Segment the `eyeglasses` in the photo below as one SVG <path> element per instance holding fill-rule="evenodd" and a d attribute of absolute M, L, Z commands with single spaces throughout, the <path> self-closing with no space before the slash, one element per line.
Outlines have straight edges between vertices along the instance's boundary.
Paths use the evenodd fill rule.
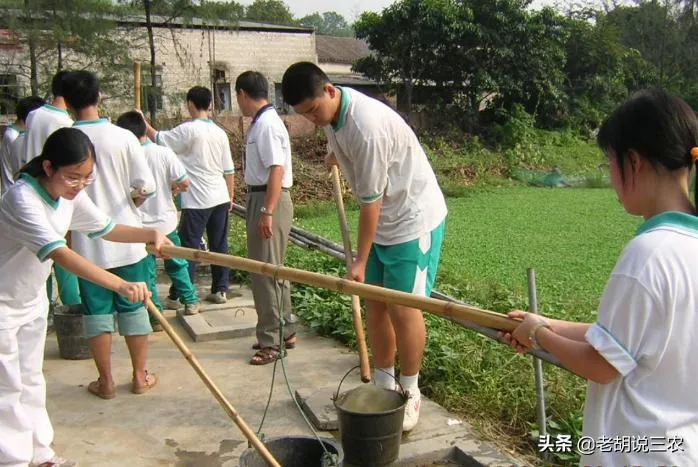
<path fill-rule="evenodd" d="M 86 177 L 80 177 L 66 176 L 61 173 L 61 178 L 65 184 L 72 188 L 85 187 L 93 183 L 95 179 L 95 175 L 94 173 Z"/>

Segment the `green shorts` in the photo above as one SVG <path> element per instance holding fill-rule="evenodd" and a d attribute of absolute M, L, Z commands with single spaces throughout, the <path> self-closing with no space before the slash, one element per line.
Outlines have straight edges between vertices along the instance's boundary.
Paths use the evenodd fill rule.
<path fill-rule="evenodd" d="M 148 313 L 143 303 L 132 303 L 117 293 L 86 280 L 79 278 L 79 285 L 85 312 L 84 321 L 86 334 L 88 338 L 96 337 L 104 333 L 111 333 L 115 331 L 114 314 L 116 311 L 119 331 L 122 336 L 135 336 L 151 334 L 152 330 L 149 320 Z M 147 282 L 148 278 L 148 257 L 133 264 L 107 270 L 128 282 Z"/>
<path fill-rule="evenodd" d="M 445 220 L 440 225 L 429 233 L 423 235 L 419 238 L 403 243 L 392 245 L 383 245 L 373 244 L 368 258 L 365 276 L 365 283 L 382 286 L 386 288 L 428 297 L 431 293 L 436 277 L 445 230 Z"/>

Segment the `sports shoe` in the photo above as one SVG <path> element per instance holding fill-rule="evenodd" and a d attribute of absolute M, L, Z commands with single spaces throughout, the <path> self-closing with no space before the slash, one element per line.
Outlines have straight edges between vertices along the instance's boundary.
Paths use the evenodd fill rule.
<path fill-rule="evenodd" d="M 29 467 L 77 467 L 77 461 L 68 460 L 55 456 L 53 458 L 47 461 L 41 462 L 32 462 Z"/>
<path fill-rule="evenodd" d="M 187 315 L 195 315 L 199 313 L 200 311 L 200 304 L 198 303 L 194 303 L 190 304 L 185 304 L 184 307 L 184 314 Z"/>
<path fill-rule="evenodd" d="M 419 389 L 407 392 L 408 399 L 406 404 L 403 422 L 403 431 L 410 431 L 418 424 L 421 402 L 421 393 Z"/>
<path fill-rule="evenodd" d="M 220 291 L 218 292 L 209 294 L 206 298 L 206 300 L 215 304 L 223 304 L 227 303 L 227 296 L 225 292 Z"/>
<path fill-rule="evenodd" d="M 165 309 L 178 310 L 182 308 L 183 304 L 177 299 L 173 299 L 169 297 L 167 297 L 164 301 L 163 305 Z"/>

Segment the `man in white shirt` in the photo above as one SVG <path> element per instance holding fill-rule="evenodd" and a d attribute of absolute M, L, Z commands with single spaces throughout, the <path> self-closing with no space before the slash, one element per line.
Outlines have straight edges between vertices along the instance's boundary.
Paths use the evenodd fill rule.
<path fill-rule="evenodd" d="M 11 180 L 12 174 L 6 171 L 4 163 L 10 156 L 10 149 L 11 145 L 17 138 L 22 131 L 24 131 L 24 126 L 20 119 L 17 117 L 14 123 L 8 125 L 3 133 L 2 141 L 0 144 L 0 162 L 3 166 L 0 170 L 0 195 L 6 191 L 10 184 L 7 183 L 6 180 Z M 19 113 L 18 108 L 15 113 Z"/>
<path fill-rule="evenodd" d="M 361 203 L 359 220 L 358 253 L 348 275 L 353 280 L 429 297 L 435 279 L 443 238 L 447 207 L 434 173 L 415 134 L 397 113 L 382 103 L 352 89 L 332 85 L 325 73 L 313 63 L 300 61 L 287 69 L 282 80 L 282 90 L 285 100 L 297 112 L 324 129 L 332 157 L 328 162 L 338 163 L 354 194 Z M 418 379 L 426 338 L 426 330 L 421 310 L 366 299 L 368 333 L 376 367 L 375 383 L 389 389 L 394 387 L 393 373 L 396 348 L 400 358 L 400 383 L 409 396 L 402 429 L 408 432 L 417 424 L 421 402 Z"/>
<path fill-rule="evenodd" d="M 76 116 L 75 127 L 84 132 L 95 146 L 96 166 L 94 182 L 84 190 L 96 205 L 117 223 L 142 228 L 140 216 L 132 196 L 134 191 L 145 197 L 154 196 L 156 188 L 153 176 L 146 162 L 141 145 L 132 133 L 111 123 L 106 118 L 99 118 L 98 106 L 100 99 L 99 81 L 93 73 L 86 71 L 78 71 L 68 74 L 63 83 L 67 105 Z M 148 336 L 152 331 L 148 313 L 143 303 L 130 303 L 111 291 L 89 281 L 78 279 L 86 315 L 85 324 L 89 345 L 99 373 L 99 378 L 88 386 L 89 392 L 101 398 L 108 399 L 114 396 L 114 383 L 111 370 L 111 351 L 112 335 L 115 330 L 114 315 L 116 310 L 119 332 L 125 339 L 131 356 L 133 368 L 132 392 L 142 394 L 157 384 L 157 377 L 147 371 Z M 117 244 L 77 233 L 72 237 L 74 250 L 99 266 L 130 282 L 147 282 L 148 276 L 147 255 L 144 244 Z"/>
<path fill-rule="evenodd" d="M 24 159 L 26 163 L 41 153 L 44 144 L 49 135 L 60 128 L 73 126 L 73 121 L 68 112 L 63 94 L 63 80 L 70 72 L 63 70 L 55 74 L 52 80 L 52 91 L 53 99 L 51 104 L 46 104 L 30 113 L 26 121 L 26 130 L 27 136 Z"/>
<path fill-rule="evenodd" d="M 51 84 L 53 99 L 52 104 L 45 104 L 28 115 L 26 122 L 26 141 L 24 147 L 20 149 L 23 153 L 23 163 L 28 162 L 40 154 L 48 136 L 58 129 L 73 126 L 73 121 L 68 112 L 63 94 L 63 80 L 70 72 L 63 70 L 55 74 Z M 76 276 L 63 269 L 60 265 L 54 264 L 54 271 L 60 299 L 63 305 L 78 305 L 82 303 L 80 295 L 78 281 Z M 49 299 L 53 298 L 52 280 L 49 280 Z M 69 247 L 71 243 L 70 231 L 66 237 Z"/>
<path fill-rule="evenodd" d="M 170 148 L 177 154 L 186 169 L 191 182 L 189 190 L 181 194 L 182 210 L 178 232 L 184 247 L 198 249 L 201 244 L 202 234 L 206 231 L 210 251 L 219 253 L 228 254 L 228 239 L 229 213 L 233 203 L 234 189 L 234 167 L 228 138 L 225 132 L 209 118 L 212 99 L 211 91 L 205 87 L 195 86 L 188 91 L 186 99 L 188 111 L 192 119 L 170 130 L 157 132 L 146 120 L 148 137 L 156 143 Z M 210 302 L 221 304 L 227 302 L 227 293 L 229 285 L 229 269 L 211 264 L 212 279 L 211 292 L 206 298 Z M 196 282 L 196 263 L 189 261 L 189 272 L 192 283 Z M 179 298 L 172 296 L 172 290 L 169 299 Z"/>
<path fill-rule="evenodd" d="M 246 71 L 237 78 L 235 86 L 238 104 L 244 116 L 253 118 L 247 137 L 245 154 L 246 212 L 247 239 L 248 255 L 251 259 L 277 265 L 283 264 L 293 219 L 293 206 L 289 192 L 292 185 L 292 165 L 290 139 L 287 129 L 274 108 L 268 101 L 268 82 L 260 72 Z M 251 283 L 258 319 L 256 330 L 258 351 L 249 362 L 253 365 L 263 365 L 275 361 L 281 352 L 278 332 L 280 315 L 284 317 L 284 338 L 286 347 L 295 347 L 296 337 L 295 318 L 291 313 L 290 283 L 262 275 L 251 274 Z"/>
<path fill-rule="evenodd" d="M 39 97 L 33 96 L 22 98 L 18 103 L 16 109 L 17 120 L 15 125 L 10 126 L 6 131 L 2 144 L 2 151 L 0 163 L 1 167 L 0 174 L 1 183 L 0 190 L 0 195 L 4 194 L 15 182 L 15 176 L 21 167 L 25 164 L 23 151 L 26 141 L 26 132 L 25 132 L 27 116 L 33 111 L 44 105 L 44 100 Z"/>
<path fill-rule="evenodd" d="M 174 152 L 167 147 L 156 145 L 147 138 L 145 121 L 141 113 L 137 111 L 123 113 L 117 120 L 117 125 L 130 131 L 138 138 L 144 149 L 145 157 L 156 181 L 156 195 L 143 201 L 139 208 L 144 227 L 158 230 L 167 236 L 175 246 L 181 246 L 181 241 L 177 232 L 177 211 L 172 194 L 186 191 L 190 184 L 186 170 Z M 193 315 L 199 313 L 199 301 L 196 291 L 189 277 L 187 261 L 179 258 L 164 259 L 164 268 L 172 282 L 172 288 L 184 306 L 184 314 Z M 156 259 L 154 255 L 149 256 L 149 287 L 153 295 L 153 302 L 162 313 L 163 308 L 157 296 L 156 272 Z M 154 330 L 158 330 L 162 326 L 150 319 Z M 179 303 L 167 307 L 180 308 Z"/>

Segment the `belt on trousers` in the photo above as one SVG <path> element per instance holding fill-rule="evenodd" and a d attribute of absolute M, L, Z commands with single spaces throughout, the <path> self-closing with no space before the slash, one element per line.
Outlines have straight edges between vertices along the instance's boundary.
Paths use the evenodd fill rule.
<path fill-rule="evenodd" d="M 267 185 L 247 185 L 247 192 L 266 192 L 267 190 Z M 282 187 L 281 191 L 289 191 L 289 188 L 283 187 Z"/>

